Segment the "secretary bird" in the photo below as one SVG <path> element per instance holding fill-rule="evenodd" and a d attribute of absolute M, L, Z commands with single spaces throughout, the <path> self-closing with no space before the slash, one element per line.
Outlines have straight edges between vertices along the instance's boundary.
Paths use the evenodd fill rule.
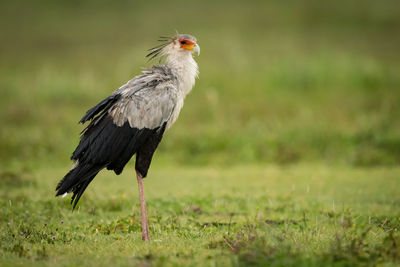
<path fill-rule="evenodd" d="M 82 132 L 80 141 L 71 158 L 75 163 L 71 169 L 59 183 L 56 188 L 56 196 L 64 196 L 68 193 L 73 192 L 71 203 L 74 209 L 88 185 L 102 169 L 112 170 L 119 175 L 132 156 L 136 154 L 135 168 L 138 183 L 141 211 L 142 238 L 145 242 L 149 240 L 148 223 L 143 185 L 143 180 L 146 176 L 154 153 L 163 136 L 165 130 L 171 127 L 178 117 L 186 96 L 191 90 L 198 75 L 198 66 L 192 56 L 193 52 L 201 53 L 195 37 L 187 34 L 178 34 L 173 37 L 160 37 L 161 44 L 149 50 L 151 52 L 146 56 L 151 59 L 159 57 L 165 59 L 165 64 L 152 66 L 126 83 L 88 111 L 78 123 L 90 122 Z"/>

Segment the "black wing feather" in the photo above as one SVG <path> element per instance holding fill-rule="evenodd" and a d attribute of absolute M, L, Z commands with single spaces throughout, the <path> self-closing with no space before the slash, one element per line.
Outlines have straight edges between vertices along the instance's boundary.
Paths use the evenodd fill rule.
<path fill-rule="evenodd" d="M 105 111 L 109 111 L 107 110 L 122 96 L 119 94 L 115 94 L 111 95 L 100 102 L 92 108 L 86 112 L 86 113 L 79 122 L 79 123 L 83 123 L 82 124 L 92 119 L 98 114 L 103 111 L 103 114 L 105 114 Z"/>
<path fill-rule="evenodd" d="M 125 166 L 132 157 L 147 141 L 151 136 L 158 132 L 158 128 L 150 130 L 145 128 L 141 129 L 135 128 L 131 128 L 128 122 L 120 127 L 114 124 L 112 118 L 108 115 L 100 120 L 97 124 L 92 125 L 93 121 L 87 128 L 82 136 L 79 144 L 71 158 L 78 162 L 77 166 L 68 173 L 60 182 L 57 187 L 57 196 L 69 192 L 73 192 L 72 200 L 74 209 L 78 201 L 89 184 L 100 171 L 105 168 L 112 170 L 117 174 L 120 174 Z"/>
<path fill-rule="evenodd" d="M 110 111 L 118 100 L 121 98 L 121 94 L 113 94 L 105 99 L 89 110 L 86 113 L 78 123 L 90 122 L 86 128 L 82 131 L 81 140 L 70 158 L 76 162 L 75 167 L 69 171 L 59 183 L 56 188 L 57 196 L 62 195 L 66 193 L 73 192 L 71 203 L 74 209 L 82 195 L 90 183 L 101 170 L 105 168 L 112 170 L 118 175 L 122 172 L 125 166 L 135 153 L 137 154 L 135 169 L 145 178 L 154 152 L 161 140 L 166 127 L 166 122 L 154 129 L 143 128 L 141 129 L 131 127 L 127 120 L 122 126 L 117 126 L 110 115 Z M 163 46 L 162 44 L 158 49 L 150 53 L 151 57 L 157 56 L 160 52 Z"/>

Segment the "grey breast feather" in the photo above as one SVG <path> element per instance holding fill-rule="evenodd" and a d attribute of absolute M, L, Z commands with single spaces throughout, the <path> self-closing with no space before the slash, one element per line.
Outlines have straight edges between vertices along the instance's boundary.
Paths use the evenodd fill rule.
<path fill-rule="evenodd" d="M 139 76 L 130 81 L 115 92 L 122 95 L 119 101 L 114 105 L 110 111 L 113 120 L 116 125 L 121 126 L 128 121 L 131 127 L 141 129 L 143 128 L 154 129 L 161 126 L 165 122 L 169 120 L 177 103 L 178 97 L 177 80 L 173 74 L 165 67 L 158 66 L 145 71 Z"/>

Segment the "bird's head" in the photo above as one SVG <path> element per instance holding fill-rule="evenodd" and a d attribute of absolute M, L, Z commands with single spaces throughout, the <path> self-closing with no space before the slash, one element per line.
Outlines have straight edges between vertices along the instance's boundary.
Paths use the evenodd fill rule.
<path fill-rule="evenodd" d="M 159 45 L 148 50 L 151 52 L 146 56 L 152 59 L 160 55 L 160 56 L 167 55 L 165 56 L 172 55 L 179 55 L 190 54 L 196 51 L 199 56 L 200 52 L 200 48 L 197 43 L 197 39 L 194 36 L 186 34 L 178 34 L 173 37 L 160 37 L 159 41 L 163 43 Z"/>

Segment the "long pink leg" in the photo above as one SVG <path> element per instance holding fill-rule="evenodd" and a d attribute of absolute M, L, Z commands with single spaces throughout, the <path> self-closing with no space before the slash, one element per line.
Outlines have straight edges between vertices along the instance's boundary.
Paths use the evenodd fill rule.
<path fill-rule="evenodd" d="M 150 240 L 149 236 L 148 227 L 148 220 L 147 215 L 145 198 L 143 184 L 143 179 L 140 173 L 136 171 L 138 183 L 139 193 L 140 198 L 141 214 L 142 235 L 142 240 L 144 241 L 148 241 Z"/>

